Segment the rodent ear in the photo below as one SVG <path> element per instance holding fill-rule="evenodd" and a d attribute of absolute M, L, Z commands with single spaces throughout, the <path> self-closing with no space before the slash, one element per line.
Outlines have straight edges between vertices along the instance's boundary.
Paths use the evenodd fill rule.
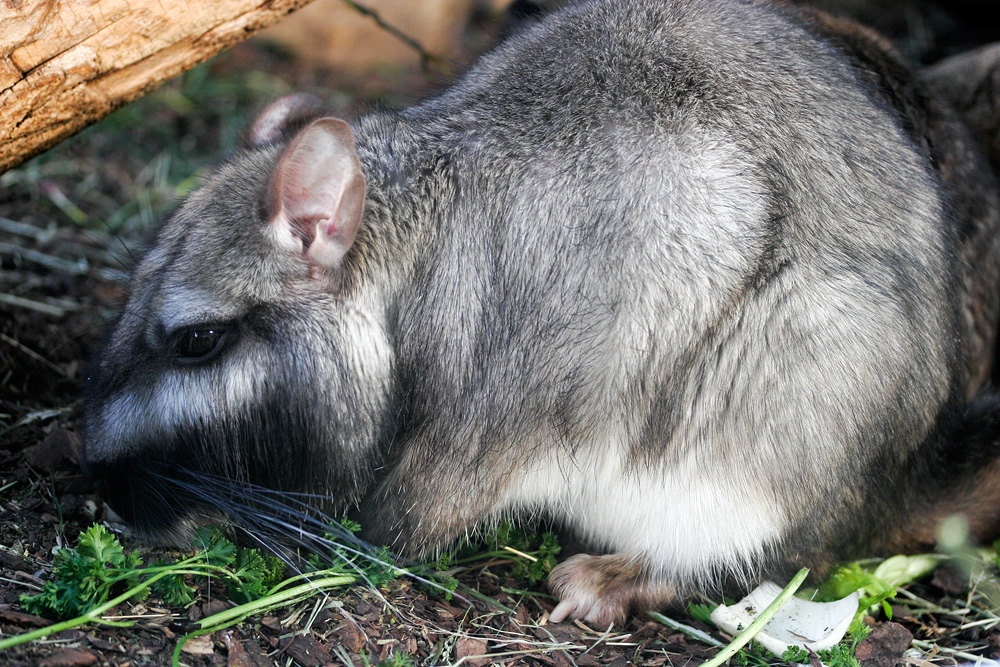
<path fill-rule="evenodd" d="M 251 127 L 248 134 L 248 141 L 250 146 L 260 146 L 280 140 L 285 133 L 299 129 L 309 122 L 322 116 L 324 112 L 324 106 L 321 100 L 313 95 L 301 93 L 284 96 L 270 103 L 260 114 Z"/>
<path fill-rule="evenodd" d="M 321 118 L 302 130 L 281 156 L 272 176 L 271 190 L 270 223 L 275 240 L 285 248 L 303 253 L 312 264 L 328 269 L 336 268 L 352 245 L 362 216 L 365 199 L 365 182 L 355 148 L 353 133 L 346 122 L 333 118 Z"/>

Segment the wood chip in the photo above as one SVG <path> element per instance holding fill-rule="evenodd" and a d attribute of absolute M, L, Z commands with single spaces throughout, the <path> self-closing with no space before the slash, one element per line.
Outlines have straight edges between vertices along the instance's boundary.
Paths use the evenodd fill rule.
<path fill-rule="evenodd" d="M 186 642 L 182 648 L 182 652 L 192 655 L 210 656 L 215 654 L 214 643 L 212 635 L 203 635 L 191 639 Z"/>
<path fill-rule="evenodd" d="M 464 660 L 464 664 L 468 664 L 472 667 L 483 667 L 491 662 L 488 657 L 480 658 L 475 656 L 484 656 L 488 652 L 486 640 L 478 638 L 466 637 L 461 637 L 456 641 L 455 648 L 455 656 L 457 660 Z"/>
<path fill-rule="evenodd" d="M 248 640 L 241 641 L 239 637 L 232 632 L 224 632 L 221 637 L 227 651 L 227 667 L 269 667 L 272 663 L 257 646 L 255 642 Z"/>
<path fill-rule="evenodd" d="M 263 617 L 260 622 L 260 626 L 271 632 L 277 634 L 282 632 L 282 628 L 279 620 L 275 617 Z"/>
<path fill-rule="evenodd" d="M 242 647 L 246 651 L 259 667 L 273 667 L 274 662 L 261 647 L 257 641 L 250 639 L 241 642 Z"/>
<path fill-rule="evenodd" d="M 531 624 L 531 618 L 530 613 L 525 605 L 521 603 L 518 607 L 513 619 L 518 625 L 523 626 Z"/>
<path fill-rule="evenodd" d="M 45 627 L 51 625 L 51 622 L 41 617 L 26 613 L 7 609 L 8 610 L 0 610 L 0 620 L 22 626 L 33 627 Z"/>
<path fill-rule="evenodd" d="M 565 651 L 559 651 L 552 654 L 553 664 L 557 667 L 573 667 L 574 663 Z"/>
<path fill-rule="evenodd" d="M 364 632 L 353 623 L 346 622 L 334 630 L 334 634 L 341 645 L 351 653 L 360 653 L 367 643 L 367 638 Z"/>
<path fill-rule="evenodd" d="M 290 655 L 303 667 L 315 667 L 332 662 L 332 657 L 328 649 L 318 642 L 310 637 L 306 636 L 296 636 L 287 647 L 286 651 Z"/>
<path fill-rule="evenodd" d="M 80 457 L 80 437 L 75 433 L 62 429 L 57 429 L 50 433 L 41 443 L 29 447 L 24 450 L 25 460 L 34 468 L 49 472 L 64 469 L 71 469 L 79 465 Z"/>
<path fill-rule="evenodd" d="M 111 642 L 91 634 L 86 635 L 87 642 L 92 646 L 103 651 L 115 651 L 121 653 L 125 652 L 121 645 L 119 643 Z"/>
<path fill-rule="evenodd" d="M 204 617 L 208 617 L 227 610 L 231 606 L 224 601 L 219 599 L 214 599 L 201 605 L 201 611 Z"/>
<path fill-rule="evenodd" d="M 95 664 L 98 660 L 98 656 L 90 651 L 72 648 L 64 649 L 44 659 L 38 663 L 39 667 L 85 667 Z"/>
<path fill-rule="evenodd" d="M 9 570 L 30 573 L 34 568 L 22 558 L 16 554 L 10 553 L 4 550 L 0 550 L 0 567 Z"/>

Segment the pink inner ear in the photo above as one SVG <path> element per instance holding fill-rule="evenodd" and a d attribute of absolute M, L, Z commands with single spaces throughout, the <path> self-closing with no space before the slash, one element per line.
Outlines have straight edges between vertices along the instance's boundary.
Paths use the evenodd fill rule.
<path fill-rule="evenodd" d="M 348 125 L 339 119 L 325 118 L 313 123 L 299 134 L 279 160 L 272 180 L 274 208 L 271 221 L 280 237 L 289 235 L 301 240 L 307 258 L 314 264 L 328 268 L 336 267 L 353 243 L 363 211 L 365 195 L 365 183 L 355 149 L 353 135 Z"/>

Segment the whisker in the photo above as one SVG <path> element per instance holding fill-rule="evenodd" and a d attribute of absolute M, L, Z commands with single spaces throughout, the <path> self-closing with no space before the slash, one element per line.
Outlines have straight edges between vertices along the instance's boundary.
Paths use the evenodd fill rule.
<path fill-rule="evenodd" d="M 368 575 L 356 560 L 360 559 L 391 569 L 425 585 L 444 591 L 448 589 L 431 579 L 407 569 L 420 564 L 415 561 L 394 556 L 395 562 L 389 562 L 375 553 L 385 553 L 344 528 L 340 523 L 303 499 L 328 500 L 321 494 L 280 491 L 215 475 L 179 470 L 192 481 L 154 472 L 156 478 L 177 488 L 196 500 L 217 509 L 232 520 L 231 526 L 293 568 L 298 575 L 306 576 L 284 553 L 290 547 L 317 555 L 327 560 L 336 559 L 354 571 L 377 592 Z M 456 596 L 469 603 L 462 595 Z"/>
<path fill-rule="evenodd" d="M 234 519 L 232 526 L 284 562 L 297 574 L 307 581 L 311 580 L 310 573 L 305 572 L 296 565 L 285 549 L 264 539 L 265 535 L 269 539 L 274 538 L 277 543 L 284 542 L 315 554 L 324 555 L 328 558 L 335 557 L 355 572 L 384 602 L 388 603 L 361 566 L 341 552 L 345 550 L 379 565 L 396 569 L 393 565 L 362 551 L 354 549 L 330 540 L 321 540 L 317 535 L 303 531 L 301 527 L 257 511 L 249 506 L 230 503 L 225 496 L 219 496 L 202 487 L 194 486 L 175 480 L 169 480 L 188 491 L 201 495 L 203 500 L 209 501 L 221 508 Z M 238 490 L 239 486 L 230 484 L 222 487 L 230 491 Z M 319 549 L 325 544 L 327 551 Z M 286 530 L 275 530 L 275 526 Z"/>
<path fill-rule="evenodd" d="M 274 508 L 274 503 L 278 503 L 286 512 L 304 520 L 309 524 L 325 531 L 334 533 L 338 536 L 365 548 L 374 549 L 373 545 L 369 544 L 341 526 L 339 522 L 301 498 L 322 501 L 328 500 L 328 496 L 312 493 L 279 491 L 255 485 L 244 481 L 236 482 L 225 477 L 184 471 L 197 480 L 216 483 L 229 492 L 238 492 L 241 499 L 257 502 L 268 501 L 268 508 Z M 194 483 L 188 490 L 196 491 L 201 488 Z M 294 505 L 305 511 L 299 512 L 289 506 Z M 171 478 L 170 481 L 178 481 Z"/>

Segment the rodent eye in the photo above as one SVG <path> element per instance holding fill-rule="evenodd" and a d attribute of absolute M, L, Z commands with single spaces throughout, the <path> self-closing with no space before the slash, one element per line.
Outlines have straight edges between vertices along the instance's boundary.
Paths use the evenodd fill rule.
<path fill-rule="evenodd" d="M 227 333 L 226 329 L 218 327 L 198 329 L 189 329 L 181 333 L 176 344 L 174 361 L 181 363 L 199 363 L 207 361 L 215 357 L 222 348 Z"/>

